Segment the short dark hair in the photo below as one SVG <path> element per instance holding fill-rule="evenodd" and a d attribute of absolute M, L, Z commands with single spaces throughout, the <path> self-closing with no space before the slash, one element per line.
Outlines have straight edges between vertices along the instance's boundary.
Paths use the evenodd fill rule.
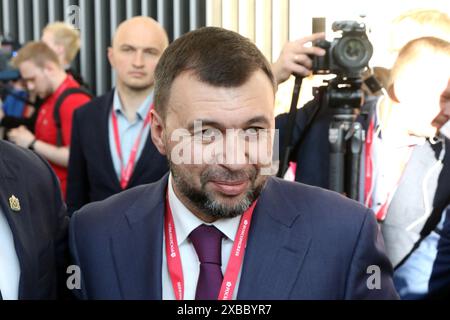
<path fill-rule="evenodd" d="M 172 84 L 176 77 L 185 71 L 192 71 L 200 81 L 218 87 L 236 87 L 244 84 L 256 70 L 261 70 L 266 74 L 273 86 L 275 93 L 277 88 L 274 76 L 271 70 L 271 66 L 259 49 L 248 39 L 235 32 L 216 27 L 204 27 L 185 34 L 173 42 L 165 51 L 161 57 L 155 71 L 155 94 L 154 103 L 155 109 L 164 119 L 166 114 L 165 110 Z"/>

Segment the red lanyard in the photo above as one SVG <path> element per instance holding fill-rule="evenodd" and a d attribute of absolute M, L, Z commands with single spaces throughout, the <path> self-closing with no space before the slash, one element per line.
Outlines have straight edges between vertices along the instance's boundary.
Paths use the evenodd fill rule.
<path fill-rule="evenodd" d="M 245 252 L 252 215 L 257 201 L 255 201 L 247 211 L 242 216 L 240 223 L 233 246 L 218 298 L 220 300 L 231 300 L 236 286 L 237 280 L 242 264 Z M 170 276 L 176 299 L 179 300 L 184 300 L 184 281 L 181 261 L 173 217 L 167 195 L 166 200 L 165 231 L 165 237 L 166 257 Z"/>
<path fill-rule="evenodd" d="M 370 193 L 373 187 L 372 185 L 373 183 L 373 162 L 372 156 L 373 152 L 372 147 L 373 147 L 374 123 L 374 118 L 370 122 L 366 138 L 365 159 L 365 174 L 364 197 L 364 203 L 367 203 L 369 208 L 372 206 L 372 198 L 367 199 L 370 195 Z"/>
<path fill-rule="evenodd" d="M 151 112 L 153 108 L 153 103 L 149 110 L 145 119 L 144 118 L 144 123 L 138 136 L 136 139 L 130 154 L 130 156 L 127 164 L 124 168 L 123 162 L 123 158 L 117 119 L 114 109 L 112 111 L 112 120 L 116 149 L 120 162 L 121 169 L 120 184 L 122 189 L 126 188 L 128 184 L 134 169 L 137 152 L 139 148 L 140 142 L 144 132 L 145 128 L 149 125 L 151 118 Z"/>

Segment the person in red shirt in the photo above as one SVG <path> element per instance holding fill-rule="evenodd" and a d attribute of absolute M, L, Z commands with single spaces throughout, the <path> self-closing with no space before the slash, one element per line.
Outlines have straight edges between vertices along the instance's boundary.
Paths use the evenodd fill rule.
<path fill-rule="evenodd" d="M 35 136 L 23 126 L 11 131 L 8 136 L 11 141 L 20 146 L 31 149 L 49 161 L 60 181 L 64 196 L 66 191 L 67 173 L 71 135 L 72 117 L 74 110 L 91 100 L 87 95 L 79 93 L 69 95 L 63 101 L 59 110 L 61 125 L 62 143 L 58 146 L 57 139 L 57 128 L 54 117 L 54 107 L 59 97 L 69 88 L 77 88 L 81 85 L 74 80 L 72 76 L 67 74 L 61 65 L 55 52 L 43 42 L 30 42 L 19 51 L 13 62 L 19 70 L 28 90 L 38 95 L 44 101 L 41 105 L 35 126 Z"/>

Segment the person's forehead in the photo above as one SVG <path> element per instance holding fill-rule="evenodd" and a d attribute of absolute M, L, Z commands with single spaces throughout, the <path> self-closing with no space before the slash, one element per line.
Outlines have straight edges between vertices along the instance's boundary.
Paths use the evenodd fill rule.
<path fill-rule="evenodd" d="M 113 40 L 114 46 L 121 46 L 125 44 L 130 45 L 134 47 L 138 47 L 142 48 L 147 47 L 154 47 L 161 46 L 163 42 L 163 35 L 160 30 L 157 30 L 157 28 L 151 25 L 140 23 L 142 24 L 137 24 L 125 26 L 118 30 Z"/>
<path fill-rule="evenodd" d="M 25 73 L 29 74 L 34 73 L 39 69 L 32 61 L 25 61 L 20 64 L 19 68 L 21 72 L 21 73 Z"/>
<path fill-rule="evenodd" d="M 172 87 L 172 91 L 169 105 L 169 113 L 173 112 L 185 122 L 191 122 L 195 120 L 206 120 L 220 124 L 242 124 L 258 117 L 261 121 L 264 117 L 269 123 L 273 117 L 274 103 L 273 89 L 265 74 L 261 72 L 261 74 L 253 75 L 243 85 L 234 87 L 224 87 L 208 85 L 186 74 L 176 78 Z"/>

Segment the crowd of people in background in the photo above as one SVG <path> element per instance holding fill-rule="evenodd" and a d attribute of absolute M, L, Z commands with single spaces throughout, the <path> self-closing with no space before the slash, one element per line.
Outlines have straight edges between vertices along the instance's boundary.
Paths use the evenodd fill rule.
<path fill-rule="evenodd" d="M 156 220 L 155 238 L 138 238 L 123 226 L 128 223 L 139 234 L 146 232 L 133 224 L 145 218 L 135 209 L 137 204 L 161 210 L 167 196 L 167 206 L 180 208 L 177 197 L 194 213 L 198 208 L 217 212 L 198 203 L 209 200 L 206 195 L 195 189 L 196 175 L 200 175 L 200 182 L 220 174 L 206 169 L 202 176 L 194 166 L 188 169 L 174 165 L 170 160 L 168 137 L 174 123 L 189 130 L 186 122 L 194 113 L 215 124 L 235 120 L 228 111 L 223 113 L 223 119 L 205 111 L 204 101 L 214 101 L 225 111 L 224 101 L 232 105 L 236 100 L 244 105 L 255 98 L 248 94 L 249 79 L 264 86 L 270 78 L 274 88 L 293 75 L 310 76 L 313 56 L 323 56 L 326 51 L 313 45 L 325 35 L 315 34 L 287 43 L 278 58 L 266 73 L 264 62 L 242 38 L 213 28 L 195 31 L 170 45 L 166 30 L 150 17 L 133 17 L 121 23 L 115 33 L 106 57 L 115 71 L 116 87 L 102 96 L 92 98 L 89 87 L 71 66 L 80 48 L 80 33 L 70 25 L 60 22 L 50 24 L 43 29 L 41 41 L 26 43 L 10 63 L 20 71 L 20 78 L 10 81 L 15 95 L 8 95 L 0 108 L 0 126 L 6 129 L 4 139 L 11 143 L 0 142 L 0 254 L 0 299 L 49 299 L 66 295 L 60 269 L 74 261 L 85 268 L 84 288 L 77 294 L 79 298 L 157 298 L 174 299 L 171 270 L 149 263 L 160 278 L 142 277 L 158 286 L 162 273 L 162 288 L 147 292 L 141 278 L 127 277 L 125 267 L 138 275 L 151 257 L 144 252 L 150 247 L 159 252 L 152 258 L 168 264 L 170 259 L 154 243 L 163 246 L 163 220 Z M 265 203 L 270 207 L 267 194 L 273 192 L 272 201 L 285 201 L 281 194 L 297 192 L 328 202 L 328 211 L 343 216 L 332 218 L 323 213 L 325 226 L 342 228 L 325 220 L 341 219 L 351 238 L 353 227 L 343 212 L 348 209 L 361 213 L 367 208 L 379 225 L 365 220 L 358 227 L 368 232 L 356 240 L 362 244 L 360 260 L 383 266 L 383 290 L 373 295 L 360 288 L 360 271 L 352 271 L 351 279 L 341 278 L 340 268 L 345 264 L 348 243 L 331 232 L 329 237 L 343 240 L 341 264 L 335 263 L 334 279 L 326 279 L 335 292 L 329 295 L 321 291 L 325 283 L 311 279 L 282 279 L 293 291 L 284 295 L 278 283 L 273 284 L 278 296 L 288 298 L 396 298 L 395 288 L 402 299 L 446 298 L 450 294 L 450 140 L 439 129 L 450 120 L 450 16 L 436 10 L 413 10 L 395 19 L 392 27 L 391 50 L 395 61 L 389 68 L 382 95 L 367 98 L 357 118 L 366 132 L 361 160 L 360 203 L 344 202 L 327 193 L 318 194 L 300 184 L 329 188 L 329 152 L 328 128 L 333 116 L 331 109 L 319 109 L 317 101 L 311 101 L 297 111 L 293 133 L 294 147 L 289 160 L 295 164 L 295 180 L 299 183 L 298 190 L 269 179 L 263 192 L 256 187 L 259 177 L 248 168 L 228 168 L 226 176 L 231 178 L 235 169 L 255 179 L 253 193 L 262 196 L 258 204 Z M 196 37 L 203 40 L 197 46 L 212 51 L 207 45 L 242 48 L 242 63 L 251 67 L 238 70 L 231 66 L 232 56 L 219 55 L 221 60 L 229 63 L 227 71 L 193 48 Z M 244 275 L 248 270 L 243 268 L 239 298 L 276 298 L 262 289 L 257 293 Z M 274 126 L 280 131 L 280 141 L 284 141 L 288 119 L 287 113 L 274 117 Z M 165 94 L 172 89 L 191 110 L 183 114 Z M 287 272 L 299 272 L 289 253 L 280 252 L 277 258 L 282 265 L 285 258 Z M 323 255 L 323 260 L 339 257 L 313 243 L 310 256 Z M 258 245 L 249 242 L 249 264 L 256 269 Z M 267 228 L 268 221 L 255 219 L 254 229 L 276 234 L 280 230 Z M 237 185 L 225 185 L 219 181 L 216 187 L 232 199 Z M 119 254 L 109 247 L 109 233 L 116 228 L 119 233 L 112 243 L 126 253 Z M 288 213 L 273 216 L 286 225 L 295 225 Z M 70 241 L 72 258 L 68 257 L 68 226 L 71 215 L 77 219 L 71 226 Z M 274 115 L 263 108 L 265 101 L 262 94 L 259 108 L 255 106 L 255 114 Z M 117 280 L 111 265 L 115 263 L 114 254 L 121 258 Z M 22 213 L 25 221 L 17 221 L 7 213 L 11 210 Z M 196 297 L 192 283 L 186 282 L 188 297 Z M 349 281 L 351 288 L 342 288 L 336 279 Z M 322 215 L 319 205 L 312 200 L 304 199 L 309 203 Z M 318 110 L 314 123 L 306 129 L 310 117 Z M 231 240 L 227 228 L 216 227 Z M 209 75 L 212 66 L 216 67 L 220 75 Z M 318 267 L 313 263 L 305 262 L 304 269 Z M 222 245 L 229 254 L 233 242 Z M 230 43 L 214 43 L 218 39 L 229 39 Z M 192 72 L 191 78 L 183 78 L 183 72 Z M 306 242 L 311 241 L 300 235 L 292 235 Z M 271 245 L 257 234 L 270 251 Z M 179 241 L 181 252 L 189 250 Z M 122 212 L 128 212 L 127 220 L 122 220 Z M 226 92 L 232 87 L 244 90 Z M 309 287 L 308 295 L 300 290 Z"/>

